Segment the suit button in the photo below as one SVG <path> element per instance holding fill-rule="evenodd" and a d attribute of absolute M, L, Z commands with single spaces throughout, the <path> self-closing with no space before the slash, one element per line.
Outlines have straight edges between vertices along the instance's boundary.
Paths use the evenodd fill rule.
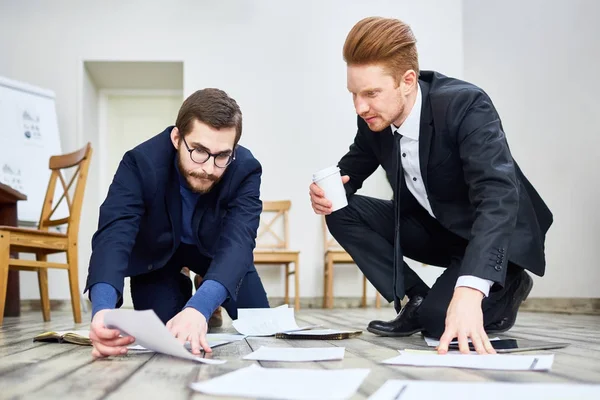
<path fill-rule="evenodd" d="M 497 257 L 499 259 L 501 259 L 503 256 L 500 254 L 498 254 Z"/>
<path fill-rule="evenodd" d="M 153 266 L 154 265 L 150 264 L 148 266 L 148 270 L 152 270 Z"/>
<path fill-rule="evenodd" d="M 501 272 L 502 268 L 500 265 L 496 265 L 494 269 L 499 272 L 500 270 Z"/>
<path fill-rule="evenodd" d="M 499 248 L 498 250 L 500 253 L 504 253 L 504 249 L 503 248 Z"/>

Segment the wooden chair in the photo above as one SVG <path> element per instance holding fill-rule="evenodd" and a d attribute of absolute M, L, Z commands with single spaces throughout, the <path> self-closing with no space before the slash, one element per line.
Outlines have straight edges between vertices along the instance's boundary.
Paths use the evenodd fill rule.
<path fill-rule="evenodd" d="M 288 214 L 291 207 L 291 201 L 287 200 L 281 201 L 267 201 L 263 202 L 263 212 L 261 216 L 261 224 L 258 231 L 256 245 L 254 252 L 254 260 L 255 264 L 285 265 L 285 303 L 289 304 L 289 276 L 294 274 L 295 292 L 295 299 L 294 304 L 295 310 L 300 310 L 299 283 L 299 251 L 289 250 L 289 229 Z M 278 223 L 282 224 L 283 237 L 277 234 L 276 230 Z M 267 242 L 265 237 L 270 235 L 274 241 Z M 294 270 L 290 271 L 290 264 L 294 264 Z"/>
<path fill-rule="evenodd" d="M 324 285 L 323 308 L 333 308 L 333 285 L 334 277 L 333 268 L 335 263 L 350 264 L 355 264 L 352 258 L 331 235 L 326 224 L 325 217 L 322 217 L 322 224 L 324 244 Z M 361 302 L 361 306 L 366 309 L 367 305 L 367 278 L 363 274 L 363 290 Z M 381 304 L 380 298 L 380 294 L 376 291 L 376 308 L 380 308 Z"/>
<path fill-rule="evenodd" d="M 80 298 L 78 276 L 78 236 L 81 211 L 88 170 L 92 152 L 89 142 L 85 147 L 75 152 L 50 158 L 49 163 L 51 174 L 41 213 L 38 229 L 32 229 L 0 226 L 0 327 L 2 324 L 5 304 L 8 272 L 14 270 L 36 271 L 38 275 L 42 312 L 44 321 L 50 321 L 50 304 L 48 292 L 48 268 L 67 269 L 69 278 L 71 301 L 75 323 L 81 323 Z M 68 205 L 68 217 L 53 220 L 53 215 L 64 199 Z M 66 263 L 51 262 L 47 261 L 47 255 L 56 253 L 66 253 Z M 17 252 L 32 253 L 36 255 L 36 260 L 28 260 L 9 257 L 11 252 Z M 62 170 L 73 167 L 77 167 L 68 184 L 63 175 Z M 67 224 L 67 233 L 50 232 L 48 228 Z M 55 195 L 61 193 L 56 191 L 57 181 L 62 185 L 62 195 L 53 207 Z M 76 181 L 73 197 L 69 191 Z"/>

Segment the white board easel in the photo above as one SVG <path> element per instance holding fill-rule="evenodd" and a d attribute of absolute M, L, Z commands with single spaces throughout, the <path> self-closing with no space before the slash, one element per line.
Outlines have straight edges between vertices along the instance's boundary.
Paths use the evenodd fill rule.
<path fill-rule="evenodd" d="M 0 182 L 10 186 L 27 196 L 27 201 L 18 202 L 18 221 L 28 224 L 38 224 L 50 174 L 49 161 L 51 156 L 62 154 L 55 102 L 55 96 L 52 91 L 9 79 L 4 77 L 0 77 Z M 68 216 L 67 205 L 63 199 L 57 211 L 53 215 L 53 219 L 62 218 Z M 59 199 L 57 195 L 55 202 Z"/>

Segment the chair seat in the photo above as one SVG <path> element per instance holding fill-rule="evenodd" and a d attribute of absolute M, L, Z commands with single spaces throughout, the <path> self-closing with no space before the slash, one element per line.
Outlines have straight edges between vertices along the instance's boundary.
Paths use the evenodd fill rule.
<path fill-rule="evenodd" d="M 68 247 L 67 235 L 62 233 L 42 231 L 41 230 L 15 227 L 5 226 L 0 226 L 0 231 L 10 232 L 10 238 L 11 248 L 15 251 L 22 252 L 49 253 L 66 251 Z"/>
<path fill-rule="evenodd" d="M 31 228 L 25 228 L 8 226 L 4 226 L 0 225 L 0 230 L 35 235 L 55 237 L 63 238 L 67 238 L 67 235 L 62 233 L 45 231 L 40 230 Z"/>
<path fill-rule="evenodd" d="M 355 263 L 354 262 L 352 258 L 345 250 L 341 249 L 330 249 L 325 252 L 325 258 L 327 259 L 331 259 L 335 262 Z"/>
<path fill-rule="evenodd" d="M 253 253 L 254 255 L 254 261 L 258 263 L 274 263 L 293 262 L 297 261 L 300 252 L 291 250 L 281 249 L 255 249 Z"/>

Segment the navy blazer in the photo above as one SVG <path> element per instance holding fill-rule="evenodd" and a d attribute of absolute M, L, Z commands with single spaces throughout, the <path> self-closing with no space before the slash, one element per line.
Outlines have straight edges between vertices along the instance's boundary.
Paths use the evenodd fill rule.
<path fill-rule="evenodd" d="M 182 232 L 180 182 L 174 161 L 176 152 L 169 137 L 173 126 L 125 153 L 111 184 L 106 198 L 100 208 L 98 229 L 92 239 L 92 252 L 85 291 L 97 282 L 107 282 L 123 294 L 124 278 L 149 273 L 165 266 L 179 246 Z M 206 194 L 200 196 L 192 220 L 192 229 L 196 234 L 196 245 L 200 252 L 212 260 L 204 279 L 219 281 L 226 289 L 234 301 L 246 272 L 253 268 L 253 254 L 262 206 L 260 191 L 262 168 L 259 162 L 248 149 L 238 145 L 235 150 L 235 158 L 227 168 L 219 182 Z M 117 307 L 123 303 L 121 298 Z"/>

